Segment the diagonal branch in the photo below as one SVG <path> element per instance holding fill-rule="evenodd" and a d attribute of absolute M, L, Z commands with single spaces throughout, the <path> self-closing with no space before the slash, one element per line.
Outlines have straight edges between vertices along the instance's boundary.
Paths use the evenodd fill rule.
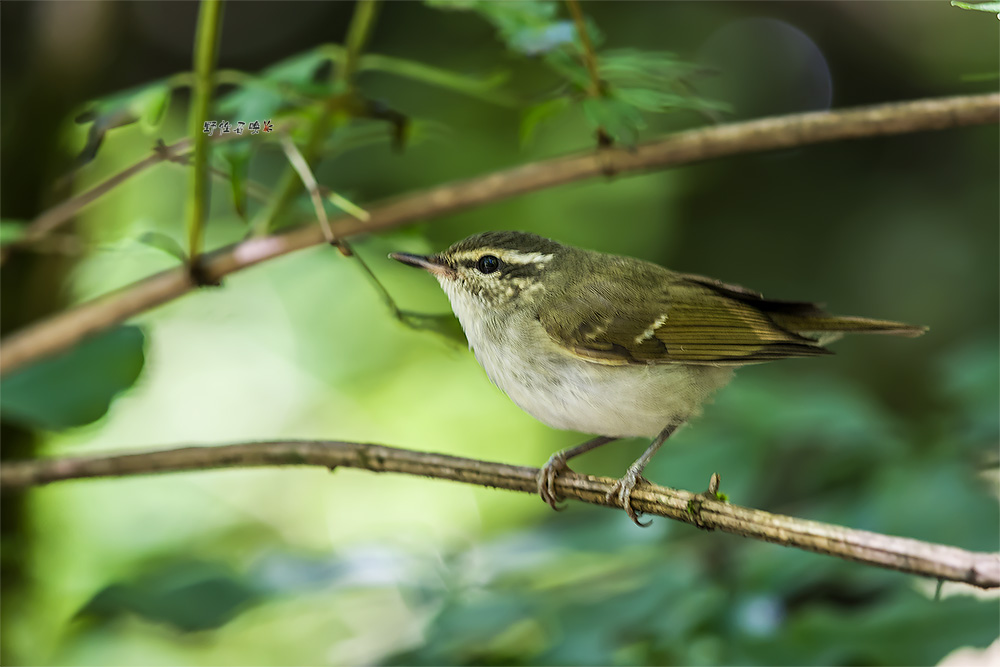
<path fill-rule="evenodd" d="M 307 441 L 276 441 L 213 446 L 201 446 L 137 453 L 3 463 L 0 473 L 0 490 L 12 490 L 64 480 L 236 467 L 303 465 L 358 468 L 376 472 L 393 472 L 462 482 L 536 494 L 539 469 L 363 443 Z M 1000 554 L 979 552 L 784 516 L 726 503 L 685 491 L 645 483 L 635 489 L 631 498 L 637 510 L 712 529 L 885 568 L 945 580 L 962 582 L 982 588 L 1000 588 Z M 557 491 L 564 496 L 596 505 L 618 507 L 617 502 L 606 498 L 616 480 L 567 472 L 556 480 Z"/>
<path fill-rule="evenodd" d="M 405 195 L 368 207 L 371 217 L 367 224 L 345 215 L 330 222 L 338 239 L 389 229 L 530 192 L 612 173 L 633 173 L 694 163 L 715 158 L 829 142 L 1000 122 L 1000 93 L 894 103 L 846 110 L 805 113 L 681 132 L 631 148 L 607 148 L 533 163 Z M 187 270 L 180 268 L 160 273 L 29 326 L 5 338 L 0 346 L 0 375 L 34 361 L 67 349 L 85 337 L 109 328 L 133 316 L 185 294 L 195 287 Z M 322 231 L 313 223 L 267 237 L 251 239 L 204 255 L 204 277 L 210 282 L 263 261 L 323 242 Z"/>

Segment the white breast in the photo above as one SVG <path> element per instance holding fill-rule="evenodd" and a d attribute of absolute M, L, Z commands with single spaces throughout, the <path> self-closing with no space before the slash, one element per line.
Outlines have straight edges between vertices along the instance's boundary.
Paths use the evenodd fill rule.
<path fill-rule="evenodd" d="M 450 296 L 475 356 L 493 382 L 524 410 L 547 425 L 557 428 L 613 437 L 654 436 L 670 423 L 679 424 L 696 416 L 713 392 L 728 382 L 732 374 L 731 367 L 702 366 L 674 364 L 611 366 L 583 360 L 555 346 L 536 318 L 527 313 L 513 316 L 502 322 L 469 315 L 476 304 L 455 304 L 453 299 L 465 297 L 456 289 Z"/>

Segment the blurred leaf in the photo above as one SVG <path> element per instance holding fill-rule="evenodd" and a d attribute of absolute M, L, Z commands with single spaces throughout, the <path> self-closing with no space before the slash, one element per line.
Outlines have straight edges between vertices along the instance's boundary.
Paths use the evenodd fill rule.
<path fill-rule="evenodd" d="M 143 97 L 140 105 L 136 105 L 140 116 L 141 127 L 150 135 L 160 128 L 169 106 L 172 94 L 172 88 L 166 85 L 149 90 Z"/>
<path fill-rule="evenodd" d="M 587 89 L 590 85 L 590 75 L 586 68 L 579 59 L 563 48 L 546 54 L 545 61 L 548 65 L 578 89 L 582 91 Z"/>
<path fill-rule="evenodd" d="M 634 107 L 618 99 L 602 97 L 603 98 L 588 98 L 581 101 L 581 106 L 585 116 L 594 129 L 602 129 L 615 141 L 631 145 L 637 142 L 638 136 L 638 130 L 645 126 L 642 117 Z"/>
<path fill-rule="evenodd" d="M 551 23 L 545 25 L 524 27 L 511 34 L 508 40 L 508 46 L 514 50 L 529 55 L 537 55 L 549 52 L 565 44 L 572 43 L 576 37 L 576 28 L 572 21 L 565 20 Z"/>
<path fill-rule="evenodd" d="M 415 61 L 375 54 L 365 54 L 360 58 L 359 70 L 376 70 L 392 74 L 437 87 L 457 92 L 492 103 L 510 107 L 517 106 L 519 102 L 514 96 L 497 89 L 509 80 L 509 73 L 505 71 L 495 73 L 485 78 L 472 77 Z"/>
<path fill-rule="evenodd" d="M 338 127 L 331 132 L 324 145 L 324 152 L 334 152 L 341 154 L 353 150 L 379 145 L 391 145 L 396 139 L 393 133 L 386 131 L 385 123 L 370 119 L 355 119 L 355 121 Z M 446 141 L 453 138 L 454 132 L 447 125 L 433 120 L 411 119 L 407 124 L 405 130 L 405 141 L 408 146 L 416 146 L 428 141 Z"/>
<path fill-rule="evenodd" d="M 940 379 L 939 386 L 945 399 L 953 403 L 953 413 L 957 423 L 951 427 L 958 443 L 983 451 L 996 450 L 996 444 L 1000 439 L 1000 373 L 1000 346 L 995 339 L 988 339 L 957 348 L 939 362 L 938 374 Z"/>
<path fill-rule="evenodd" d="M 475 12 L 494 25 L 509 49 L 527 55 L 537 55 L 574 41 L 576 32 L 571 21 L 554 20 L 559 10 L 559 3 L 546 1 L 535 1 L 515 0 L 500 2 L 489 0 L 426 0 L 426 4 L 437 9 L 452 11 L 459 10 L 466 10 Z"/>
<path fill-rule="evenodd" d="M 272 119 L 286 106 L 310 104 L 316 98 L 329 92 L 329 84 L 314 82 L 315 75 L 330 59 L 329 54 L 319 47 L 293 56 L 265 69 L 258 75 L 245 75 L 238 88 L 218 100 L 216 107 L 221 115 L 232 121 L 241 120 L 248 121 Z"/>
<path fill-rule="evenodd" d="M 145 572 L 132 580 L 110 584 L 93 596 L 78 613 L 82 617 L 107 622 L 126 615 L 136 615 L 152 623 L 163 623 L 183 633 L 213 629 L 223 626 L 262 598 L 262 594 L 246 579 L 226 566 L 220 564 L 197 561 L 172 561 Z"/>
<path fill-rule="evenodd" d="M 6 245 L 18 241 L 23 237 L 27 227 L 27 223 L 23 221 L 7 219 L 0 220 L 0 245 Z"/>
<path fill-rule="evenodd" d="M 230 190 L 235 211 L 246 223 L 247 219 L 247 182 L 252 145 L 247 142 L 230 142 L 231 145 L 227 147 L 228 150 L 220 151 L 221 157 L 229 164 Z"/>
<path fill-rule="evenodd" d="M 287 58 L 263 70 L 259 78 L 265 81 L 287 83 L 299 85 L 305 85 L 315 81 L 317 73 L 330 59 L 330 54 L 321 46 Z"/>
<path fill-rule="evenodd" d="M 710 110 L 727 111 L 731 109 L 727 104 L 703 99 L 694 94 L 687 83 L 688 79 L 701 73 L 701 68 L 679 60 L 675 55 L 667 52 L 647 52 L 629 49 L 601 52 L 598 65 L 601 78 L 608 83 L 613 95 L 639 109 L 660 113 L 680 109 Z"/>
<path fill-rule="evenodd" d="M 571 101 L 569 97 L 561 96 L 546 101 L 531 107 L 523 114 L 520 126 L 520 141 L 522 148 L 532 143 L 536 130 L 541 123 L 561 113 L 570 107 Z"/>
<path fill-rule="evenodd" d="M 662 539 L 634 537 L 618 544 L 614 521 L 596 519 L 601 529 L 591 530 L 591 521 L 548 522 L 448 559 L 446 573 L 425 568 L 428 578 L 449 582 L 449 586 L 424 586 L 424 591 L 436 591 L 440 604 L 426 604 L 433 612 L 420 647 L 387 658 L 383 664 L 827 664 L 933 664 L 958 646 L 986 646 L 995 636 L 1000 613 L 994 601 L 962 596 L 937 602 L 914 591 L 911 577 L 836 559 L 671 525 L 675 538 L 665 550 Z M 920 637 L 904 639 L 915 628 Z"/>
<path fill-rule="evenodd" d="M 598 63 L 599 73 L 603 78 L 623 84 L 648 84 L 653 83 L 668 84 L 683 76 L 689 76 L 699 71 L 700 67 L 680 60 L 674 53 L 659 51 L 643 51 L 635 49 L 602 50 Z"/>
<path fill-rule="evenodd" d="M 164 233 L 156 231 L 146 231 L 136 240 L 144 245 L 157 249 L 177 259 L 182 263 L 186 263 L 188 258 L 186 253 L 178 241 L 172 237 Z"/>
<path fill-rule="evenodd" d="M 105 414 L 115 396 L 132 385 L 138 377 L 144 362 L 144 336 L 139 326 L 123 326 L 82 342 L 68 352 L 38 362 L 26 368 L 14 372 L 0 380 L 0 413 L 5 418 L 28 426 L 53 430 L 78 426 L 95 421 Z"/>
<path fill-rule="evenodd" d="M 961 2 L 957 0 L 952 0 L 950 4 L 953 6 L 968 10 L 981 11 L 986 12 L 997 13 L 999 19 L 1000 17 L 1000 2 L 991 2 L 973 3 Z"/>
<path fill-rule="evenodd" d="M 534 597 L 496 591 L 492 594 L 471 599 L 457 596 L 451 598 L 436 616 L 423 646 L 416 651 L 395 656 L 385 663 L 397 665 L 490 664 L 514 664 L 514 660 L 527 658 L 524 645 L 518 650 L 511 650 L 506 642 L 497 643 L 495 639 L 521 622 L 538 614 L 532 611 Z"/>
<path fill-rule="evenodd" d="M 76 167 L 81 166 L 93 160 L 107 132 L 113 129 L 131 124 L 141 120 L 141 128 L 150 133 L 159 128 L 168 107 L 172 91 L 172 83 L 168 80 L 162 79 L 90 102 L 85 110 L 77 115 L 76 122 L 80 124 L 91 124 L 86 143 L 76 160 Z"/>
<path fill-rule="evenodd" d="M 248 122 L 261 121 L 273 118 L 286 103 L 285 99 L 281 91 L 274 87 L 263 83 L 247 83 L 240 88 L 220 98 L 216 106 L 219 116 L 228 119 L 243 120 Z"/>
<path fill-rule="evenodd" d="M 595 129 L 601 128 L 616 140 L 631 144 L 637 142 L 639 130 L 645 126 L 639 110 L 660 113 L 681 109 L 706 110 L 729 110 L 728 105 L 703 99 L 692 93 L 684 78 L 697 72 L 695 67 L 677 60 L 672 54 L 661 52 L 644 52 L 628 49 L 598 53 L 598 65 L 603 87 L 601 98 L 587 97 L 581 102 L 585 116 Z M 546 62 L 579 91 L 589 90 L 591 84 L 589 73 L 574 55 L 565 50 L 557 50 L 546 55 Z"/>
<path fill-rule="evenodd" d="M 911 590 L 901 590 L 890 598 L 860 610 L 813 607 L 797 615 L 781 628 L 781 642 L 774 641 L 774 636 L 757 637 L 743 636 L 731 645 L 728 663 L 828 665 L 832 664 L 905 665 L 935 664 L 951 651 L 962 646 L 986 647 L 995 636 L 1000 617 L 996 603 L 964 596 L 935 601 L 922 596 Z"/>

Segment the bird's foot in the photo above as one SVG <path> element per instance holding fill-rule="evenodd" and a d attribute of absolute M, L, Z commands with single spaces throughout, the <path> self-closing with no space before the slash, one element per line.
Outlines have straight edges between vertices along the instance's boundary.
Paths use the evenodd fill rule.
<path fill-rule="evenodd" d="M 545 502 L 556 511 L 560 511 L 566 508 L 558 503 L 565 499 L 557 492 L 555 484 L 556 479 L 561 472 L 569 469 L 566 460 L 566 458 L 562 452 L 557 452 L 551 456 L 541 469 L 538 478 L 538 493 Z"/>
<path fill-rule="evenodd" d="M 637 525 L 641 527 L 647 527 L 651 525 L 652 521 L 645 522 L 639 521 L 638 514 L 631 504 L 631 496 L 632 492 L 639 483 L 649 483 L 642 475 L 640 470 L 632 466 L 621 479 L 617 480 L 607 494 L 607 499 L 612 502 L 616 497 L 621 505 L 625 510 L 631 520 Z"/>

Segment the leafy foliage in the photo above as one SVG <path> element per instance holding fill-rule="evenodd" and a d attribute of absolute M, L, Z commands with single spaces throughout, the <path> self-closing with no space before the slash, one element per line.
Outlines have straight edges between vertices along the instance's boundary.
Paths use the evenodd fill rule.
<path fill-rule="evenodd" d="M 573 21 L 557 19 L 560 3 L 523 1 L 495 2 L 489 0 L 431 1 L 427 4 L 445 10 L 472 10 L 496 26 L 498 35 L 512 52 L 531 57 L 540 56 L 545 64 L 564 80 L 562 90 L 552 97 L 529 107 L 522 118 L 521 135 L 523 144 L 531 140 L 539 123 L 568 108 L 567 100 L 579 103 L 585 117 L 596 132 L 605 134 L 614 140 L 634 144 L 644 123 L 640 112 L 665 113 L 681 109 L 710 112 L 727 110 L 727 105 L 702 99 L 692 92 L 689 80 L 699 73 L 697 68 L 676 58 L 673 54 L 632 49 L 601 51 L 596 52 L 600 79 L 597 94 L 593 95 L 591 76 L 582 62 L 585 52 Z M 587 19 L 586 28 L 590 42 L 598 46 L 604 40 L 595 24 Z"/>
<path fill-rule="evenodd" d="M 115 396 L 132 385 L 138 377 L 144 362 L 144 335 L 137 326 L 123 326 L 83 342 L 64 354 L 41 361 L 6 376 L 0 382 L 0 414 L 5 418 L 28 426 L 49 429 L 61 429 L 86 424 L 96 420 L 106 413 Z"/>
<path fill-rule="evenodd" d="M 1000 2 L 986 2 L 974 3 L 962 2 L 958 0 L 952 0 L 950 4 L 953 6 L 968 10 L 996 13 L 999 19 L 1000 17 Z"/>
<path fill-rule="evenodd" d="M 16 220 L 0 220 L 0 245 L 6 245 L 20 240 L 24 235 L 26 227 L 26 223 Z"/>
<path fill-rule="evenodd" d="M 81 166 L 91 161 L 96 155 L 108 131 L 138 122 L 147 134 L 154 134 L 162 124 L 171 100 L 173 85 L 170 80 L 160 80 L 97 100 L 88 105 L 76 118 L 77 124 L 90 124 L 86 143 L 77 159 L 77 166 Z"/>
<path fill-rule="evenodd" d="M 252 583 L 224 565 L 206 561 L 181 559 L 162 563 L 148 569 L 132 579 L 108 585 L 93 596 L 78 613 L 80 617 L 101 624 L 106 624 L 127 615 L 135 615 L 153 623 L 161 623 L 183 632 L 203 631 L 220 627 L 262 598 Z"/>

